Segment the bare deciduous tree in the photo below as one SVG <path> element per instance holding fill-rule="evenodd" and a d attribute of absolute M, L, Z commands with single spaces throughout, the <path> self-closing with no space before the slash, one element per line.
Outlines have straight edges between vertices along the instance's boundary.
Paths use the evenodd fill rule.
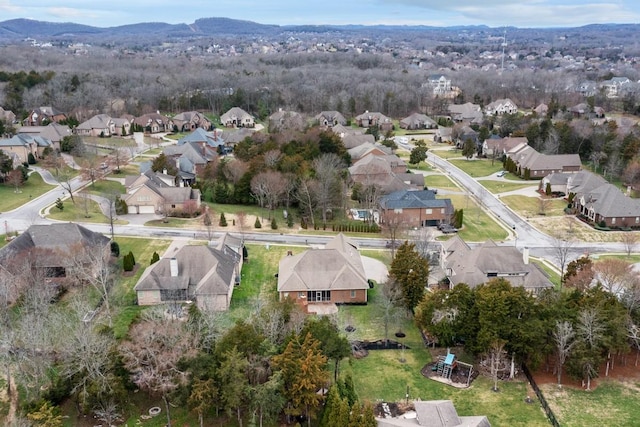
<path fill-rule="evenodd" d="M 271 214 L 272 210 L 276 209 L 283 197 L 287 188 L 286 181 L 280 172 L 272 171 L 267 171 L 258 173 L 251 181 L 251 191 L 261 207 L 265 207 L 265 203 L 269 211 L 269 219 L 271 219 Z"/>
<path fill-rule="evenodd" d="M 594 264 L 593 268 L 596 278 L 605 290 L 617 296 L 621 296 L 626 289 L 631 285 L 634 274 L 632 270 L 632 266 L 630 263 L 623 260 L 613 258 L 609 258 Z"/>
<path fill-rule="evenodd" d="M 621 239 L 625 249 L 627 256 L 630 257 L 635 250 L 640 238 L 636 232 L 632 231 L 626 231 L 622 232 Z"/>
<path fill-rule="evenodd" d="M 556 321 L 556 325 L 552 333 L 555 342 L 557 355 L 558 358 L 557 373 L 558 386 L 561 386 L 562 370 L 571 350 L 575 343 L 574 339 L 575 337 L 575 333 L 572 324 L 567 321 Z"/>
<path fill-rule="evenodd" d="M 564 282 L 564 275 L 566 266 L 569 261 L 571 253 L 571 249 L 573 245 L 573 242 L 564 238 L 560 238 L 556 237 L 552 248 L 553 256 L 558 263 L 560 267 L 561 273 L 561 281 L 560 285 L 563 286 Z"/>
<path fill-rule="evenodd" d="M 145 312 L 142 320 L 132 326 L 129 332 L 129 339 L 121 344 L 120 349 L 126 368 L 132 373 L 132 381 L 139 387 L 152 393 L 159 393 L 164 401 L 168 427 L 172 425 L 170 413 L 169 393 L 186 382 L 188 374 L 178 369 L 178 361 L 183 357 L 191 357 L 195 354 L 197 346 L 192 336 L 180 321 L 172 320 L 164 312 L 164 307 L 159 307 Z"/>
<path fill-rule="evenodd" d="M 342 190 L 340 174 L 344 167 L 342 159 L 333 153 L 327 153 L 317 158 L 313 162 L 313 168 L 315 172 L 315 176 L 313 188 L 313 196 L 321 210 L 323 226 L 326 226 L 327 218 L 327 213 L 336 201 L 342 199 L 341 195 Z"/>

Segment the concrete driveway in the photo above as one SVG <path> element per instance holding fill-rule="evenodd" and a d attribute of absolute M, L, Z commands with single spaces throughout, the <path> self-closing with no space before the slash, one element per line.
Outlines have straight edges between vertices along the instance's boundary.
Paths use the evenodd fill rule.
<path fill-rule="evenodd" d="M 388 270 L 385 264 L 380 261 L 366 256 L 362 256 L 362 260 L 367 279 L 371 279 L 376 281 L 378 283 L 383 283 L 387 281 L 388 275 Z"/>

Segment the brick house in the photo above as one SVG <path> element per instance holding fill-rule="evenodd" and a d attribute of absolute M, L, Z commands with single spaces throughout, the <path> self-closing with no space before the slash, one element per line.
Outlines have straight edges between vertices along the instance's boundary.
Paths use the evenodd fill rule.
<path fill-rule="evenodd" d="M 382 197 L 380 201 L 380 215 L 382 224 L 393 222 L 402 224 L 408 227 L 413 227 L 436 226 L 440 224 L 449 224 L 453 215 L 454 209 L 450 199 L 437 199 L 434 191 L 430 190 L 403 190 L 394 192 Z"/>

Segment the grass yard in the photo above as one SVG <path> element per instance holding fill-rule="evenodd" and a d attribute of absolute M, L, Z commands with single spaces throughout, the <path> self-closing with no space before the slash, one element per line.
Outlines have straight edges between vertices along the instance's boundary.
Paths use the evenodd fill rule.
<path fill-rule="evenodd" d="M 95 195 L 112 194 L 125 194 L 125 187 L 118 182 L 109 180 L 99 180 L 86 187 L 85 191 Z"/>
<path fill-rule="evenodd" d="M 109 223 L 109 218 L 102 213 L 98 203 L 91 199 L 86 200 L 76 194 L 75 198 L 77 203 L 73 204 L 69 198 L 63 201 L 64 209 L 61 211 L 54 206 L 50 209 L 48 218 L 60 221 L 97 223 L 104 224 Z M 115 220 L 113 223 L 123 225 L 129 222 L 122 220 Z"/>
<path fill-rule="evenodd" d="M 500 200 L 515 211 L 526 218 L 540 215 L 540 198 L 529 197 L 518 195 L 502 196 Z M 547 199 L 546 202 L 545 212 L 547 217 L 552 216 L 564 216 L 564 209 L 567 205 L 566 201 L 562 199 Z"/>
<path fill-rule="evenodd" d="M 202 219 L 191 219 L 168 217 L 165 223 L 165 219 L 147 221 L 144 226 L 153 227 L 178 228 L 184 229 L 185 228 L 202 228 L 204 231 L 204 227 Z M 214 227 L 217 231 L 217 220 L 213 219 L 211 220 L 214 221 Z"/>
<path fill-rule="evenodd" d="M 120 254 L 119 263 L 120 271 L 122 271 L 122 259 L 130 250 L 134 255 L 138 267 L 133 274 L 121 277 L 112 291 L 111 295 L 113 310 L 113 325 L 114 335 L 118 338 L 124 338 L 128 332 L 130 324 L 135 320 L 144 307 L 136 305 L 136 296 L 133 288 L 144 271 L 150 264 L 153 252 L 157 252 L 161 257 L 169 246 L 172 241 L 157 239 L 147 239 L 128 237 L 115 237 L 120 247 Z"/>
<path fill-rule="evenodd" d="M 434 188 L 453 191 L 463 191 L 459 187 L 454 184 L 446 175 L 438 174 L 432 175 L 425 175 L 425 184 L 429 189 Z"/>
<path fill-rule="evenodd" d="M 424 162 L 420 162 L 420 163 L 416 165 L 412 164 L 408 164 L 409 169 L 413 169 L 423 171 L 432 171 L 433 169 L 428 163 Z"/>
<path fill-rule="evenodd" d="M 120 167 L 120 173 L 116 173 L 113 170 L 109 177 L 119 178 L 123 178 L 128 175 L 138 175 L 140 174 L 140 170 L 139 165 L 132 163 Z"/>
<path fill-rule="evenodd" d="M 537 185 L 533 184 L 515 183 L 493 180 L 479 180 L 478 182 L 492 193 L 494 194 L 501 193 L 523 189 L 532 187 L 537 189 Z"/>
<path fill-rule="evenodd" d="M 560 289 L 560 276 L 559 272 L 555 269 L 551 267 L 546 263 L 536 259 L 531 259 L 531 262 L 537 265 L 548 275 L 550 280 L 554 285 L 556 289 Z"/>
<path fill-rule="evenodd" d="M 462 152 L 461 150 L 454 148 L 445 149 L 447 148 L 443 149 L 437 149 L 429 150 L 429 153 L 431 153 L 443 159 L 447 159 L 463 157 Z"/>
<path fill-rule="evenodd" d="M 492 166 L 491 160 L 481 159 L 465 160 L 467 159 L 454 159 L 449 161 L 472 177 L 482 177 L 497 173 L 503 169 L 502 163 L 496 161 Z"/>
<path fill-rule="evenodd" d="M 32 173 L 22 187 L 19 188 L 20 193 L 16 193 L 14 187 L 9 185 L 0 185 L 0 212 L 10 211 L 19 207 L 33 199 L 51 190 L 54 186 L 45 183 L 38 173 Z"/>
<path fill-rule="evenodd" d="M 458 209 L 462 208 L 464 212 L 463 222 L 464 228 L 457 233 L 466 241 L 475 242 L 483 242 L 488 239 L 492 239 L 497 241 L 506 239 L 509 233 L 475 203 L 473 199 L 464 195 L 448 195 L 439 197 L 450 198 L 455 208 Z"/>
<path fill-rule="evenodd" d="M 569 427 L 626 426 L 638 425 L 638 402 L 640 398 L 640 384 L 631 382 L 625 383 L 610 381 L 603 381 L 595 390 L 588 392 L 567 387 L 560 391 L 555 384 L 547 384 L 540 386 L 545 396 L 562 425 Z"/>

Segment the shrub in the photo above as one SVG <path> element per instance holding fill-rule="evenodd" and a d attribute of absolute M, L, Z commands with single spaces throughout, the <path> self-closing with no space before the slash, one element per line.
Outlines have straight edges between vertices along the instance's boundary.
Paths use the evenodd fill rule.
<path fill-rule="evenodd" d="M 287 218 L 287 224 L 288 228 L 292 228 L 294 224 L 294 223 L 292 215 L 288 215 Z"/>
<path fill-rule="evenodd" d="M 260 221 L 258 217 L 256 217 L 256 220 L 254 224 L 254 228 L 260 229 L 262 226 Z"/>
<path fill-rule="evenodd" d="M 128 272 L 133 270 L 134 266 L 133 260 L 131 258 L 131 252 L 127 254 L 126 254 L 123 259 L 123 270 Z"/>
<path fill-rule="evenodd" d="M 119 245 L 117 242 L 113 241 L 111 241 L 110 246 L 111 254 L 116 257 L 119 257 L 120 253 L 120 250 Z"/>
<path fill-rule="evenodd" d="M 159 255 L 158 253 L 154 251 L 154 252 L 151 259 L 150 264 L 150 265 L 155 263 L 159 261 L 160 259 Z"/>
<path fill-rule="evenodd" d="M 36 160 L 34 155 L 32 154 L 34 153 L 29 153 L 28 156 L 28 163 L 29 165 L 33 165 L 36 164 Z"/>
<path fill-rule="evenodd" d="M 276 230 L 278 227 L 277 222 L 275 218 L 274 217 L 271 221 L 271 228 L 272 230 Z"/>
<path fill-rule="evenodd" d="M 220 216 L 219 222 L 219 226 L 224 227 L 228 226 L 227 225 L 227 222 L 224 213 L 222 212 Z"/>
<path fill-rule="evenodd" d="M 128 214 L 128 207 L 125 201 L 118 196 L 117 195 L 115 202 L 115 211 L 117 215 L 124 215 Z"/>
<path fill-rule="evenodd" d="M 57 198 L 55 203 L 55 207 L 61 211 L 65 210 L 64 209 L 64 205 L 61 199 L 59 198 Z"/>

